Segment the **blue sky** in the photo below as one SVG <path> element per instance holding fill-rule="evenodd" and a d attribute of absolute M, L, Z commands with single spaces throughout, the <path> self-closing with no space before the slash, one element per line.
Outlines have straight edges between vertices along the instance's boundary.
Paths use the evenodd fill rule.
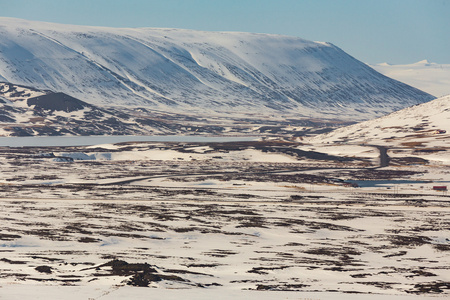
<path fill-rule="evenodd" d="M 395 64 L 404 64 L 416 62 L 425 59 L 438 63 L 450 63 L 450 0 L 0 0 L 0 16 L 70 24 L 118 27 L 154 27 L 181 28 L 212 31 L 237 31 L 282 34 L 301 37 L 310 40 L 331 42 L 361 61 L 372 63 L 388 62 Z"/>

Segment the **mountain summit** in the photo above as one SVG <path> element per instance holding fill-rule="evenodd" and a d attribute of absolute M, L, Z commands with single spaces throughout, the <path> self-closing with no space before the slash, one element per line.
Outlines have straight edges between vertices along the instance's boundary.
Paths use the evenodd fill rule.
<path fill-rule="evenodd" d="M 295 37 L 277 35 L 230 32 L 207 32 L 178 29 L 140 28 L 136 29 L 95 27 L 55 24 L 0 17 L 0 81 L 61 92 L 93 105 L 110 106 L 143 107 L 155 110 L 198 115 L 257 114 L 264 116 L 275 114 L 288 116 L 354 120 L 370 119 L 406 107 L 434 99 L 431 95 L 382 75 L 330 43 L 314 42 Z"/>

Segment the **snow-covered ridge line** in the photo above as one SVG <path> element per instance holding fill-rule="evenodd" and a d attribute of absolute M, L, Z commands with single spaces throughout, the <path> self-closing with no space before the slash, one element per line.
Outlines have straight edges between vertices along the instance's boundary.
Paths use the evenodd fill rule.
<path fill-rule="evenodd" d="M 446 96 L 423 104 L 413 106 L 390 114 L 386 116 L 337 129 L 329 133 L 316 136 L 310 139 L 309 142 L 316 143 L 335 143 L 372 144 L 385 146 L 404 147 L 408 147 L 417 149 L 426 148 L 442 148 L 450 149 L 450 96 Z"/>
<path fill-rule="evenodd" d="M 431 100 L 432 96 L 404 84 L 383 76 L 330 43 L 308 41 L 297 37 L 268 34 L 229 32 L 210 32 L 181 29 L 131 28 L 114 28 L 65 25 L 6 18 L 0 18 L 0 80 L 45 89 L 61 92 L 95 105 L 110 105 L 143 106 L 170 112 L 188 112 L 197 114 L 259 113 L 267 115 L 275 113 L 318 118 L 360 120 L 382 115 L 412 105 Z"/>

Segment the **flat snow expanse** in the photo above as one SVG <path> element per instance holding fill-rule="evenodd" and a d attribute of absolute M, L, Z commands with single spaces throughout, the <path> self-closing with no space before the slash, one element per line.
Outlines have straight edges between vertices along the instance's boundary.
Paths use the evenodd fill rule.
<path fill-rule="evenodd" d="M 437 97 L 448 95 L 450 95 L 450 64 L 439 64 L 426 61 L 428 60 L 424 60 L 416 63 L 404 65 L 393 65 L 385 63 L 371 65 L 375 70 L 387 76 L 408 84 Z"/>
<path fill-rule="evenodd" d="M 240 299 L 248 299 L 265 300 L 282 299 L 305 300 L 375 300 L 384 299 L 407 300 L 434 299 L 446 299 L 446 296 L 440 297 L 441 296 L 390 295 L 340 294 L 335 293 L 317 292 L 265 292 L 243 291 L 229 291 L 225 292 L 217 290 L 178 290 L 142 289 L 125 286 L 115 289 L 109 290 L 98 287 L 72 287 L 68 286 L 64 287 L 30 285 L 25 287 L 21 287 L 21 292 L 17 294 L 17 287 L 13 286 L 6 286 L 1 289 L 1 299 L 19 300 L 28 299 L 42 300 L 51 299 L 80 300 L 78 299 L 99 299 L 103 300 L 122 299 L 159 299 L 174 300 L 185 299 L 206 300 L 215 299 L 219 300 Z"/>

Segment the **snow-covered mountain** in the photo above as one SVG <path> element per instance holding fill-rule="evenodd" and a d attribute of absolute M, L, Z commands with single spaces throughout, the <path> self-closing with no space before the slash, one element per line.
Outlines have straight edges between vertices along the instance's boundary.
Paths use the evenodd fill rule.
<path fill-rule="evenodd" d="M 450 64 L 441 64 L 430 62 L 427 60 L 423 60 L 412 64 L 400 65 L 396 65 L 385 63 L 371 65 L 375 70 L 387 76 L 408 84 L 433 95 L 439 97 L 447 95 L 450 95 Z"/>
<path fill-rule="evenodd" d="M 261 116 L 273 114 L 303 117 L 356 120 L 367 119 L 433 99 L 431 95 L 384 76 L 329 43 L 313 42 L 294 37 L 276 35 L 228 32 L 205 32 L 177 29 L 157 29 L 145 28 L 133 29 L 78 26 L 47 23 L 0 17 L 0 81 L 7 82 L 64 93 L 93 105 L 110 106 L 145 107 L 155 110 L 199 115 L 256 114 Z"/>
<path fill-rule="evenodd" d="M 337 129 L 329 133 L 316 136 L 310 139 L 308 142 L 329 144 L 334 143 L 357 144 L 371 144 L 385 146 L 424 148 L 432 149 L 433 148 L 446 149 L 450 150 L 450 95 L 433 100 L 429 102 L 414 106 L 392 113 L 386 116 Z"/>

